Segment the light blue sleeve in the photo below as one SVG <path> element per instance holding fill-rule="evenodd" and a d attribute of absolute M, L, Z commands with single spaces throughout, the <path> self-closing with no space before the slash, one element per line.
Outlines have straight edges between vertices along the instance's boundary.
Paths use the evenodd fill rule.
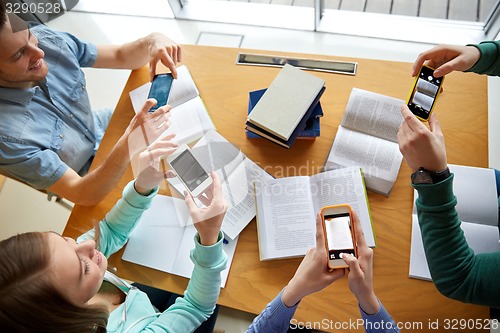
<path fill-rule="evenodd" d="M 121 249 L 127 241 L 130 233 L 140 219 L 144 211 L 150 207 L 153 197 L 159 192 L 157 187 L 152 193 L 147 196 L 143 196 L 136 191 L 134 187 L 134 181 L 130 181 L 125 187 L 122 194 L 122 198 L 120 199 L 106 216 L 99 224 L 100 231 L 99 242 L 99 250 L 107 257 Z M 95 235 L 95 230 L 93 229 L 80 236 L 77 240 L 78 243 L 88 239 L 94 239 Z"/>
<path fill-rule="evenodd" d="M 400 331 L 397 326 L 395 322 L 379 300 L 380 308 L 376 314 L 370 315 L 366 313 L 359 307 L 360 312 L 363 320 L 363 324 L 366 332 L 369 333 L 399 333 Z"/>
<path fill-rule="evenodd" d="M 155 320 L 150 323 L 143 331 L 152 332 L 192 332 L 204 322 L 213 313 L 220 291 L 221 279 L 220 272 L 226 268 L 227 261 L 227 257 L 223 249 L 223 235 L 220 231 L 218 242 L 211 246 L 204 246 L 200 244 L 198 233 L 195 237 L 195 247 L 191 252 L 191 259 L 195 265 L 187 288 L 184 293 L 184 297 L 177 298 L 176 302 L 172 305 Z"/>
<path fill-rule="evenodd" d="M 291 320 L 300 302 L 289 308 L 283 303 L 282 299 L 283 289 L 274 300 L 269 303 L 266 307 L 253 321 L 245 333 L 274 333 L 287 332 L 290 327 L 291 329 Z"/>

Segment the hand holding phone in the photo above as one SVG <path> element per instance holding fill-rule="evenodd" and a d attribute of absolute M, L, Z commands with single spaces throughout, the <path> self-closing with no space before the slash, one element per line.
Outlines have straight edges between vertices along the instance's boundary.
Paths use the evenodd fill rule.
<path fill-rule="evenodd" d="M 175 172 L 182 183 L 193 197 L 197 197 L 205 191 L 212 183 L 212 179 L 207 172 L 193 154 L 186 144 L 181 144 L 176 150 L 176 151 L 167 157 L 167 161 Z"/>
<path fill-rule="evenodd" d="M 149 93 L 148 98 L 154 98 L 158 103 L 148 111 L 151 113 L 163 106 L 167 105 L 168 100 L 171 88 L 173 81 L 173 77 L 171 73 L 165 73 L 163 74 L 157 74 L 153 79 L 151 87 Z"/>
<path fill-rule="evenodd" d="M 357 257 L 356 238 L 355 227 L 353 223 L 352 212 L 351 207 L 345 203 L 340 205 L 328 206 L 323 207 L 321 211 L 322 221 L 325 237 L 325 246 L 326 248 L 328 269 L 332 271 L 335 269 L 347 268 L 348 266 L 342 258 L 340 254 L 344 253 Z"/>
<path fill-rule="evenodd" d="M 411 112 L 418 118 L 423 121 L 428 121 L 435 104 L 435 102 L 441 89 L 444 77 L 437 78 L 433 76 L 434 70 L 433 68 L 423 65 L 416 77 L 415 82 L 407 101 L 407 105 Z"/>

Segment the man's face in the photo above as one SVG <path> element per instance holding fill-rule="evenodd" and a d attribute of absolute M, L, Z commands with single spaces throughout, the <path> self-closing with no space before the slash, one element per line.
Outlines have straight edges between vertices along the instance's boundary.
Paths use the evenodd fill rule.
<path fill-rule="evenodd" d="M 14 32 L 13 31 L 9 20 L 0 31 L 0 45 L 3 45 L 0 49 L 0 86 L 12 88 L 24 88 L 32 86 L 35 82 L 44 79 L 49 71 L 43 58 L 45 53 L 38 47 L 38 39 L 27 29 Z"/>

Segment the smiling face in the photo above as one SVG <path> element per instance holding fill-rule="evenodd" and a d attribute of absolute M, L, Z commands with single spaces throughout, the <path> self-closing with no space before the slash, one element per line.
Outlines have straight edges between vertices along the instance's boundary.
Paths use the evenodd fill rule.
<path fill-rule="evenodd" d="M 61 237 L 60 235 L 50 232 L 48 237 L 51 254 L 51 259 L 48 270 L 56 288 L 70 302 L 76 305 L 82 305 L 88 302 L 98 291 L 102 283 L 107 266 L 107 260 L 105 256 L 95 248 L 95 242 L 90 240 L 77 244 L 74 239 Z"/>
<path fill-rule="evenodd" d="M 0 45 L 3 45 L 0 49 L 0 86 L 11 88 L 24 88 L 32 86 L 34 83 L 45 78 L 48 72 L 48 68 L 44 60 L 44 52 L 38 46 L 38 39 L 31 33 L 29 29 L 23 29 L 14 33 L 10 21 L 8 20 L 0 31 Z"/>

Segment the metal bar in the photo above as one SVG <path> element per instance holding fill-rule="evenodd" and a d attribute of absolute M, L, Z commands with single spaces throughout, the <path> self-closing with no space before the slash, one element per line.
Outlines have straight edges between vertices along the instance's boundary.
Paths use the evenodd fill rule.
<path fill-rule="evenodd" d="M 255 54 L 239 53 L 236 60 L 236 64 L 241 65 L 267 66 L 274 67 L 283 67 L 286 63 L 302 69 L 350 75 L 355 75 L 357 68 L 357 62 L 334 61 L 287 57 Z"/>

